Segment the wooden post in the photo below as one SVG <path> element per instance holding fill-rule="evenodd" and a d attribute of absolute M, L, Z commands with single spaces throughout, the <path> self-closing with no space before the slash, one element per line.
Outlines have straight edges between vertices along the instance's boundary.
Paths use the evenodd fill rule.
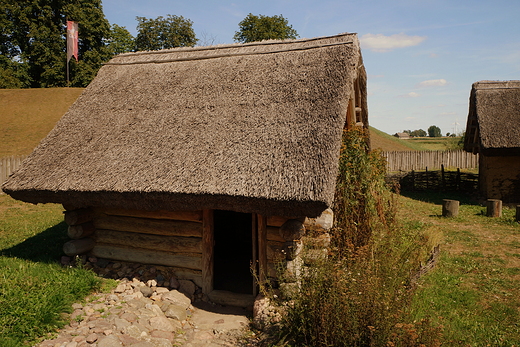
<path fill-rule="evenodd" d="M 456 190 L 460 190 L 461 178 L 460 168 L 457 168 L 456 185 Z"/>
<path fill-rule="evenodd" d="M 214 216 L 213 210 L 209 209 L 205 209 L 203 212 L 203 222 L 202 245 L 202 292 L 207 295 L 213 291 L 214 267 Z"/>
<path fill-rule="evenodd" d="M 497 199 L 488 199 L 487 202 L 487 214 L 485 214 L 489 217 L 501 217 L 502 215 L 502 201 Z"/>
<path fill-rule="evenodd" d="M 455 200 L 447 199 L 443 199 L 442 212 L 442 216 L 445 217 L 457 217 L 459 210 L 459 201 Z"/>
<path fill-rule="evenodd" d="M 517 205 L 516 208 L 516 216 L 515 220 L 520 223 L 520 205 Z"/>
<path fill-rule="evenodd" d="M 267 266 L 268 261 L 267 258 L 267 217 L 260 215 L 258 215 L 258 249 L 259 271 L 259 279 L 261 284 L 265 284 L 267 280 L 268 269 Z"/>

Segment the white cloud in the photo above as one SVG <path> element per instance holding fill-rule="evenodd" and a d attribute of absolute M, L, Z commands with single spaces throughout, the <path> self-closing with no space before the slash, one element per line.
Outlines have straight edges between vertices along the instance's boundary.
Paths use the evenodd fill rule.
<path fill-rule="evenodd" d="M 415 46 L 419 44 L 427 38 L 424 36 L 410 36 L 403 33 L 386 36 L 382 34 L 369 34 L 371 33 L 363 35 L 360 39 L 361 43 L 363 47 L 371 50 L 377 52 L 384 52 L 392 50 L 398 48 L 402 48 L 411 46 Z"/>
<path fill-rule="evenodd" d="M 415 92 L 411 92 L 409 93 L 404 95 L 400 95 L 399 97 L 406 98 L 415 98 L 420 96 L 420 94 Z"/>
<path fill-rule="evenodd" d="M 447 81 L 444 79 L 436 79 L 432 80 L 426 80 L 421 82 L 416 86 L 421 87 L 428 87 L 443 86 L 447 85 Z"/>

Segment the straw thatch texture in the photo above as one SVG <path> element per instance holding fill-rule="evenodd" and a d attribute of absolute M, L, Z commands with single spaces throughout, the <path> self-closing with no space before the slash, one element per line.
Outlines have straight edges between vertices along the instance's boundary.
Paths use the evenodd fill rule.
<path fill-rule="evenodd" d="M 520 155 L 520 81 L 481 81 L 473 84 L 470 99 L 470 104 L 466 131 L 465 148 L 468 151 L 479 152 L 485 155 L 494 156 Z"/>
<path fill-rule="evenodd" d="M 210 208 L 281 215 L 317 215 L 332 203 L 334 193 L 342 131 L 353 80 L 358 77 L 366 81 L 356 34 L 346 34 L 327 38 L 289 41 L 271 41 L 251 44 L 179 49 L 118 55 L 102 68 L 94 80 L 21 167 L 3 186 L 3 190 L 15 198 L 33 203 L 56 202 L 76 206 L 108 206 L 146 210 L 165 209 L 173 210 Z"/>

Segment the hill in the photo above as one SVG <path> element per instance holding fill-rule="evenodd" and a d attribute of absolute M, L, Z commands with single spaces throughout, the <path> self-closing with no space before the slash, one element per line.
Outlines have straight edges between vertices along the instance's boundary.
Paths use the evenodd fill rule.
<path fill-rule="evenodd" d="M 380 149 L 384 151 L 401 151 L 422 150 L 416 146 L 410 145 L 409 140 L 401 140 L 393 136 L 383 132 L 375 128 L 370 127 L 370 137 L 371 145 L 372 149 Z"/>
<path fill-rule="evenodd" d="M 0 89 L 0 129 L 0 157 L 15 155 L 25 155 L 30 153 L 49 132 L 53 128 L 55 124 L 68 109 L 72 103 L 76 100 L 83 90 L 83 88 L 42 88 L 40 89 Z"/>

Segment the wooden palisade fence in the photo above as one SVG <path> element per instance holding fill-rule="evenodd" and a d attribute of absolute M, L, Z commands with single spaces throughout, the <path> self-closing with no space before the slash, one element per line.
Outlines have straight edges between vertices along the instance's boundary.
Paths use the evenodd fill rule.
<path fill-rule="evenodd" d="M 442 165 L 446 168 L 456 168 L 463 169 L 478 168 L 478 154 L 475 155 L 461 150 L 453 150 L 451 151 L 399 151 L 383 152 L 383 156 L 387 158 L 387 168 L 389 172 L 434 169 L 440 169 Z"/>
<path fill-rule="evenodd" d="M 0 158 L 0 186 L 2 185 L 5 180 L 9 177 L 9 175 L 19 167 L 24 159 L 27 158 L 27 155 L 22 155 L 20 156 L 12 156 L 8 157 Z M 0 194 L 2 194 L 2 192 L 0 189 Z"/>

